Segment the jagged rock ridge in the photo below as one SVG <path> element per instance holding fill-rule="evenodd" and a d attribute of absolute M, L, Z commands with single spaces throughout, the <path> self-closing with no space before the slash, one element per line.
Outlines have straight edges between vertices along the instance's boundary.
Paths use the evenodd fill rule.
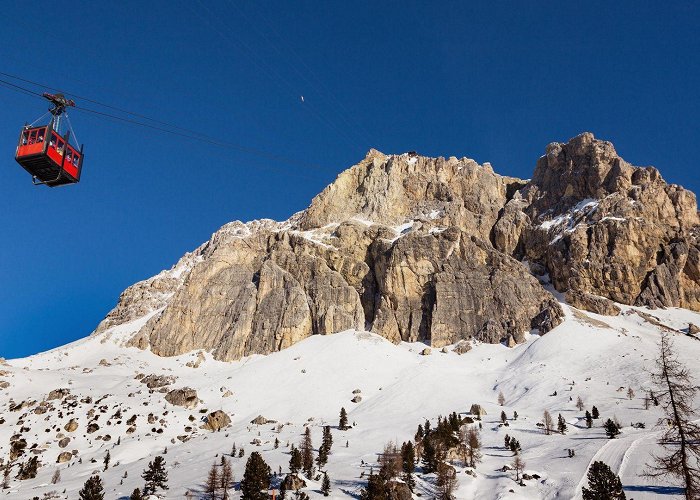
<path fill-rule="evenodd" d="M 524 333 L 535 328 L 544 334 L 559 323 L 562 309 L 541 283 L 547 279 L 576 306 L 614 315 L 617 309 L 609 301 L 653 306 L 681 306 L 700 311 L 699 222 L 694 194 L 664 182 L 656 169 L 632 167 L 618 156 L 611 144 L 584 133 L 565 144 L 551 143 L 529 182 L 496 174 L 489 164 L 480 165 L 466 158 L 427 158 L 415 154 L 385 155 L 372 149 L 363 161 L 345 171 L 313 200 L 309 208 L 282 223 L 267 220 L 227 224 L 170 270 L 125 290 L 118 304 L 97 329 L 101 331 L 151 313 L 151 318 L 130 343 L 168 357 L 196 349 L 210 350 L 217 359 L 231 360 L 255 353 L 267 353 L 282 349 L 311 335 L 367 328 L 393 341 L 422 341 L 437 348 L 469 338 L 487 342 L 522 342 Z"/>

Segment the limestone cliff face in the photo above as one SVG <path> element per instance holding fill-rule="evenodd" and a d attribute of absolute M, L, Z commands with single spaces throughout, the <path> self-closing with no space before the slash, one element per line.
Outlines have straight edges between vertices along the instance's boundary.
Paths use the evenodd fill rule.
<path fill-rule="evenodd" d="M 488 342 L 519 342 L 529 330 L 545 333 L 559 323 L 562 309 L 541 283 L 548 273 L 552 285 L 576 306 L 614 315 L 618 309 L 607 300 L 658 307 L 676 305 L 700 310 L 700 229 L 694 195 L 680 187 L 666 184 L 655 169 L 632 167 L 618 156 L 611 144 L 584 133 L 565 144 L 552 144 L 538 162 L 531 182 L 496 175 L 490 167 L 465 158 L 427 158 L 415 154 L 387 155 L 371 150 L 363 161 L 347 170 L 313 200 L 308 209 L 281 223 L 268 220 L 227 224 L 192 254 L 188 254 L 171 270 L 129 288 L 98 329 L 105 329 L 152 313 L 152 317 L 130 343 L 168 357 L 196 349 L 210 350 L 218 360 L 233 360 L 250 354 L 275 352 L 314 334 L 330 334 L 348 329 L 369 329 L 393 341 L 422 341 L 437 348 L 467 338 Z"/>

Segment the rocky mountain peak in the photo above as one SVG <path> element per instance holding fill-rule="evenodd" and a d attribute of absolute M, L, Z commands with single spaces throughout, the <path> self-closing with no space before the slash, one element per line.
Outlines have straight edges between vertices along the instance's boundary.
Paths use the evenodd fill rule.
<path fill-rule="evenodd" d="M 311 335 L 368 329 L 394 342 L 417 340 L 436 347 L 463 341 L 519 343 L 530 330 L 544 334 L 561 321 L 561 307 L 546 285 L 565 293 L 571 305 L 610 315 L 620 311 L 611 301 L 655 307 L 678 306 L 700 310 L 700 231 L 695 196 L 681 187 L 667 184 L 653 167 L 634 167 L 619 157 L 612 144 L 585 132 L 565 143 L 551 143 L 537 163 L 530 182 L 496 174 L 488 163 L 481 165 L 469 158 L 428 158 L 412 152 L 391 156 L 371 149 L 362 161 L 346 170 L 313 199 L 309 207 L 283 223 L 268 220 L 228 223 L 192 254 L 183 258 L 173 269 L 129 288 L 99 328 L 106 329 L 143 317 L 150 318 L 130 342 L 166 357 L 197 349 L 210 350 L 217 359 L 227 360 L 283 349 Z"/>

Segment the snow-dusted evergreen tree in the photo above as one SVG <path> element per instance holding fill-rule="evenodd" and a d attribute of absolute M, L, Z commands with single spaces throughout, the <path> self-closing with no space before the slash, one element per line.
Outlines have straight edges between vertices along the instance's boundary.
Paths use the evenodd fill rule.
<path fill-rule="evenodd" d="M 415 449 L 412 442 L 408 441 L 403 444 L 401 449 L 402 467 L 403 474 L 402 478 L 407 485 L 410 491 L 413 492 L 415 485 L 415 479 L 413 476 L 415 469 Z"/>
<path fill-rule="evenodd" d="M 321 490 L 324 496 L 328 497 L 330 492 L 331 488 L 330 480 L 328 475 L 327 472 L 324 472 L 323 480 L 322 481 Z"/>
<path fill-rule="evenodd" d="M 268 500 L 268 496 L 267 491 L 270 487 L 271 475 L 271 469 L 258 452 L 252 452 L 247 462 L 243 478 L 241 484 L 242 500 Z"/>
<path fill-rule="evenodd" d="M 303 466 L 302 455 L 300 450 L 293 446 L 292 447 L 290 455 L 291 455 L 289 463 L 290 471 L 293 475 L 299 472 Z"/>
<path fill-rule="evenodd" d="M 617 437 L 620 433 L 620 426 L 614 421 L 608 418 L 604 424 L 605 432 L 609 439 L 613 439 Z"/>
<path fill-rule="evenodd" d="M 348 418 L 347 413 L 344 407 L 342 407 L 340 411 L 339 421 L 339 425 L 338 426 L 340 430 L 346 430 L 348 427 Z"/>
<path fill-rule="evenodd" d="M 80 500 L 104 500 L 104 490 L 101 478 L 97 475 L 93 475 L 86 481 L 83 487 L 79 492 L 79 496 Z"/>
<path fill-rule="evenodd" d="M 168 475 L 165 469 L 166 463 L 162 456 L 158 455 L 149 464 L 146 470 L 143 472 L 142 477 L 145 482 L 143 493 L 144 495 L 155 494 L 158 489 L 168 490 L 167 482 L 168 480 Z"/>
<path fill-rule="evenodd" d="M 584 500 L 625 500 L 626 498 L 620 479 L 610 468 L 608 465 L 600 461 L 595 461 L 590 467 L 587 475 L 588 483 L 587 487 L 583 487 L 582 494 Z"/>
<path fill-rule="evenodd" d="M 563 415 L 559 414 L 558 419 L 557 428 L 560 434 L 565 434 L 567 430 L 567 426 L 566 422 L 562 416 Z"/>

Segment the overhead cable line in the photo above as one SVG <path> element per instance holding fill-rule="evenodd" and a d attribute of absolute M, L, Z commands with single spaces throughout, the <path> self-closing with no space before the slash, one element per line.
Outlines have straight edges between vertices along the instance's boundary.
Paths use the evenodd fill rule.
<path fill-rule="evenodd" d="M 160 126 L 100 111 L 79 106 L 75 106 L 75 110 L 109 119 L 166 133 L 177 136 L 191 139 L 221 147 L 233 149 L 249 154 L 261 157 L 290 165 L 306 168 L 311 168 L 323 170 L 323 167 L 310 163 L 303 163 L 296 160 L 262 150 L 241 145 L 227 141 L 224 141 L 195 132 L 181 131 L 174 130 Z M 17 92 L 44 100 L 42 94 L 36 92 L 8 81 L 0 79 L 0 85 Z M 76 95 L 66 92 L 69 95 L 74 96 Z"/>

